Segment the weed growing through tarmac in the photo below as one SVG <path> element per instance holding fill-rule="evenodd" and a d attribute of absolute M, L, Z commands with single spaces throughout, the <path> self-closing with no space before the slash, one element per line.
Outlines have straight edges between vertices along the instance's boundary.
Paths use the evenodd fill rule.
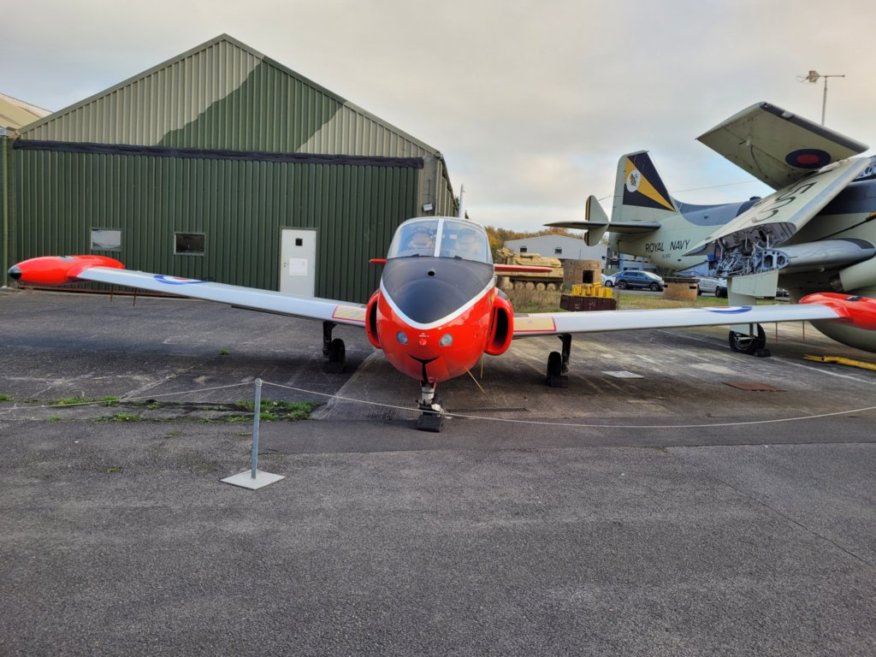
<path fill-rule="evenodd" d="M 143 420 L 143 418 L 140 414 L 120 412 L 108 417 L 100 418 L 100 421 L 111 422 L 138 422 Z"/>
<path fill-rule="evenodd" d="M 158 401 L 151 399 L 144 401 L 126 401 L 114 396 L 90 399 L 76 396 L 51 401 L 27 400 L 28 404 L 43 404 L 48 407 L 68 410 L 83 406 L 123 407 L 128 410 L 120 409 L 112 415 L 95 418 L 98 422 L 119 422 L 126 423 L 147 421 L 158 422 L 183 421 L 193 421 L 205 423 L 251 423 L 254 404 L 250 400 L 234 402 L 207 403 Z M 320 403 L 307 401 L 296 402 L 261 400 L 260 420 L 268 422 L 296 421 L 308 419 Z M 178 411 L 173 416 L 153 417 L 143 414 L 149 411 Z M 51 422 L 59 422 L 65 419 L 63 415 L 53 415 L 47 419 Z M 12 401 L 11 395 L 1 394 L 0 401 Z M 178 434 L 172 432 L 165 437 L 173 437 Z"/>
<path fill-rule="evenodd" d="M 119 401 L 119 398 L 115 396 L 107 396 L 100 398 L 70 397 L 48 402 L 48 405 L 58 407 L 92 404 L 99 404 L 103 406 L 110 407 L 118 405 Z"/>
<path fill-rule="evenodd" d="M 60 399 L 50 403 L 51 406 L 70 406 L 82 404 L 90 402 L 86 399 L 81 397 L 69 397 L 67 398 Z"/>
<path fill-rule="evenodd" d="M 4 402 L 11 401 L 11 397 L 10 396 L 6 394 L 0 393 L 0 402 Z"/>
<path fill-rule="evenodd" d="M 261 400 L 260 421 L 295 421 L 308 419 L 318 404 L 306 401 L 302 402 L 292 402 L 269 400 Z M 254 402 L 247 400 L 238 402 L 236 406 L 250 414 L 254 411 Z M 233 422 L 250 420 L 250 416 L 230 416 L 224 421 Z"/>

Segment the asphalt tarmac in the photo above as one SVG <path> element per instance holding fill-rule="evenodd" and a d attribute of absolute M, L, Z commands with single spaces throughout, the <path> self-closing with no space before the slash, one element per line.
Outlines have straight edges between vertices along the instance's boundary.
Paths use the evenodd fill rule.
<path fill-rule="evenodd" d="M 453 416 L 438 435 L 414 430 L 416 384 L 395 373 L 354 327 L 335 330 L 347 342 L 348 368 L 342 375 L 323 372 L 320 323 L 249 312 L 197 301 L 0 291 L 0 655 L 810 655 L 876 655 L 876 372 L 805 361 L 805 352 L 876 360 L 796 325 L 767 328 L 772 358 L 755 358 L 730 352 L 722 329 L 593 334 L 574 339 L 568 388 L 550 390 L 543 382 L 547 352 L 559 346 L 557 339 L 521 339 L 505 356 L 485 359 L 482 370 L 442 386 L 439 394 Z M 254 379 L 263 379 L 265 399 L 319 402 L 313 420 L 262 422 L 260 468 L 286 478 L 257 492 L 222 484 L 219 479 L 248 469 L 251 426 L 232 405 L 252 397 Z"/>

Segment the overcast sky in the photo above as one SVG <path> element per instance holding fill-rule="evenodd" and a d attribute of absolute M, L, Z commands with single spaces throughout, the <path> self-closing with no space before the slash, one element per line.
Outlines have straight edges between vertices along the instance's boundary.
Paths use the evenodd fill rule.
<path fill-rule="evenodd" d="M 827 126 L 866 143 L 876 145 L 876 79 L 870 47 L 876 30 L 876 3 L 872 0 L 689 0 L 589 2 L 585 0 L 274 0 L 225 1 L 30 0 L 5 7 L 0 15 L 0 92 L 52 110 L 66 107 L 225 32 L 440 150 L 446 158 L 455 192 L 464 183 L 469 215 L 483 224 L 529 230 L 549 221 L 582 219 L 586 195 L 595 194 L 609 211 L 616 163 L 620 154 L 647 148 L 672 194 L 689 203 L 734 201 L 770 191 L 694 139 L 742 108 L 764 100 L 820 122 L 823 85 L 798 81 L 809 70 L 847 76 L 829 80 Z"/>

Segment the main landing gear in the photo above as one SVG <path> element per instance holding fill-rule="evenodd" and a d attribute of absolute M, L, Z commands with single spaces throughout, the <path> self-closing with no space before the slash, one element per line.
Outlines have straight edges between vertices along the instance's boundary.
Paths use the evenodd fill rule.
<path fill-rule="evenodd" d="M 550 352 L 547 363 L 547 374 L 546 381 L 549 386 L 554 387 L 568 387 L 568 364 L 570 355 L 572 338 L 572 334 L 561 334 L 557 336 L 562 342 L 561 352 L 554 351 Z"/>
<path fill-rule="evenodd" d="M 336 324 L 330 321 L 323 321 L 323 354 L 328 358 L 324 366 L 324 371 L 328 373 L 339 373 L 343 372 L 345 364 L 345 345 L 343 340 L 339 338 L 332 339 L 332 332 Z"/>
<path fill-rule="evenodd" d="M 730 330 L 728 337 L 729 343 L 731 350 L 742 353 L 759 357 L 768 357 L 772 354 L 766 347 L 766 338 L 765 331 L 759 323 L 755 325 L 749 325 L 749 333 L 741 333 Z"/>
<path fill-rule="evenodd" d="M 443 426 L 445 413 L 444 409 L 438 401 L 435 394 L 436 386 L 433 384 L 426 381 L 421 382 L 421 390 L 420 397 L 418 401 L 418 407 L 421 413 L 417 420 L 417 430 L 433 432 L 440 432 Z"/>

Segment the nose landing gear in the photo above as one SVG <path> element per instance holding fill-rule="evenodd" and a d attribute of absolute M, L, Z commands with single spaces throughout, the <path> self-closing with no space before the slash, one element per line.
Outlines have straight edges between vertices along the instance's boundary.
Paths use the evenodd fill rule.
<path fill-rule="evenodd" d="M 442 431 L 445 415 L 445 410 L 438 401 L 435 394 L 436 386 L 433 384 L 425 381 L 421 383 L 421 391 L 418 403 L 418 407 L 421 413 L 417 420 L 416 426 L 418 430 L 433 432 L 438 432 Z"/>

